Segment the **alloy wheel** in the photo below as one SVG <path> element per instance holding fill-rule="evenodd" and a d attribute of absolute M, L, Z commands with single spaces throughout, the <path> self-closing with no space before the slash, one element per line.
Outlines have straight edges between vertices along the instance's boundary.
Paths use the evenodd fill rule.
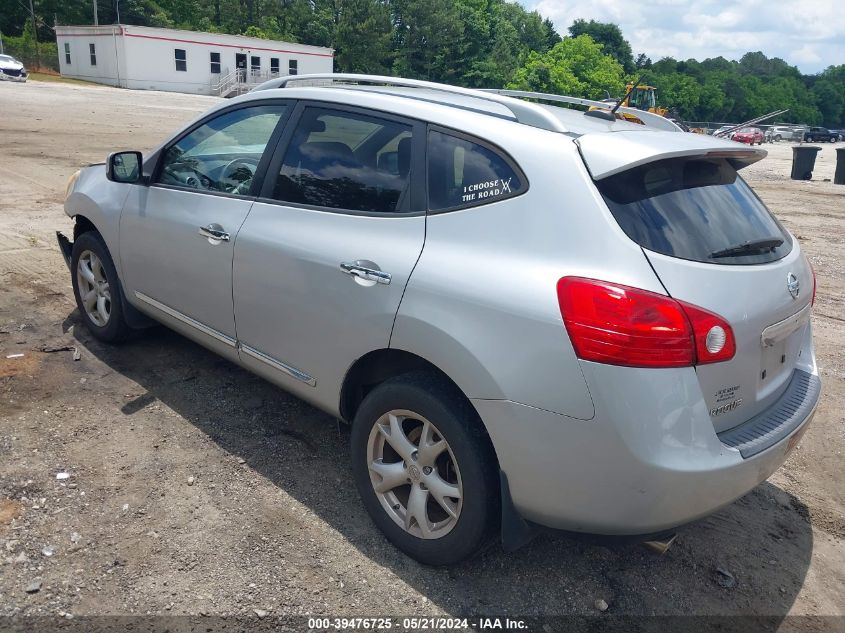
<path fill-rule="evenodd" d="M 448 443 L 433 423 L 419 414 L 406 410 L 391 410 L 380 417 L 372 427 L 367 444 L 367 462 L 372 486 L 381 505 L 391 519 L 408 533 L 423 539 L 438 539 L 449 533 L 457 524 L 463 505 L 463 488 L 458 464 Z"/>
<path fill-rule="evenodd" d="M 77 268 L 77 279 L 79 296 L 84 310 L 89 319 L 99 327 L 104 327 L 109 321 L 112 305 L 109 285 L 102 261 L 93 251 L 85 250 L 78 259 Z"/>

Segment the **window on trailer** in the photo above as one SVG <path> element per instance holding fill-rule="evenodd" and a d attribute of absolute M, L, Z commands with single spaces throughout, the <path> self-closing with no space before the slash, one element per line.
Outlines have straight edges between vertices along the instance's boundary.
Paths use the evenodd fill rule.
<path fill-rule="evenodd" d="M 176 71 L 187 71 L 186 50 L 184 49 L 175 49 L 175 65 Z"/>
<path fill-rule="evenodd" d="M 261 66 L 261 60 L 259 56 L 251 56 L 250 61 L 250 65 L 252 73 L 256 73 L 260 72 Z"/>
<path fill-rule="evenodd" d="M 271 74 L 276 74 L 277 76 L 280 72 L 279 58 L 270 58 L 270 70 Z"/>
<path fill-rule="evenodd" d="M 70 46 L 68 42 L 64 42 L 64 51 L 66 64 L 70 65 L 71 63 Z"/>
<path fill-rule="evenodd" d="M 297 75 L 298 73 L 298 60 L 292 59 L 290 60 L 289 61 L 289 69 L 288 74 L 291 75 Z"/>
<path fill-rule="evenodd" d="M 90 63 L 91 66 L 97 66 L 96 51 L 95 44 L 93 43 L 89 43 Z"/>
<path fill-rule="evenodd" d="M 213 74 L 221 74 L 221 62 L 220 53 L 216 52 L 210 52 L 210 72 Z"/>

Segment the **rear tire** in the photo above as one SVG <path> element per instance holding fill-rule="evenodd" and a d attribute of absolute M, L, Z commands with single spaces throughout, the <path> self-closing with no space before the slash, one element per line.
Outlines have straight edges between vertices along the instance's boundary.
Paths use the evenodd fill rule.
<path fill-rule="evenodd" d="M 500 499 L 496 459 L 491 445 L 471 404 L 448 380 L 434 373 L 421 372 L 398 376 L 379 385 L 368 394 L 356 413 L 351 434 L 351 448 L 353 476 L 365 507 L 376 525 L 395 546 L 419 562 L 430 565 L 452 565 L 477 553 L 498 526 L 500 515 Z"/>
<path fill-rule="evenodd" d="M 71 272 L 74 294 L 81 317 L 91 334 L 100 341 L 113 344 L 125 341 L 133 331 L 124 319 L 122 288 L 112 259 L 103 239 L 97 232 L 89 231 L 78 236 L 74 243 L 71 256 Z"/>

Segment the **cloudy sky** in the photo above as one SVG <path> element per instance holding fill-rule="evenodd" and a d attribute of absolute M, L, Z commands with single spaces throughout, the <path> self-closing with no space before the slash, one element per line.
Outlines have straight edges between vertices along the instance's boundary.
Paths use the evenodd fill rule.
<path fill-rule="evenodd" d="M 598 0 L 590 2 L 582 0 L 522 0 L 523 5 L 552 19 L 561 34 L 565 34 L 569 26 L 577 17 L 619 24 L 635 55 L 643 51 L 655 61 L 666 56 L 682 59 L 722 56 L 736 60 L 748 51 L 761 51 L 769 57 L 780 57 L 807 73 L 819 72 L 828 66 L 845 63 L 845 2 L 841 0 L 668 0 Z"/>

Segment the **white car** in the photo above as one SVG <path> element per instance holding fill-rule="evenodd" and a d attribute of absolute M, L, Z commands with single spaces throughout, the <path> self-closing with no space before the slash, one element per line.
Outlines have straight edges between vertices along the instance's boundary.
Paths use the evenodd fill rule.
<path fill-rule="evenodd" d="M 28 74 L 22 62 L 9 55 L 0 55 L 0 80 L 7 81 L 26 82 Z"/>
<path fill-rule="evenodd" d="M 728 131 L 733 130 L 738 126 L 735 125 L 724 125 L 719 128 L 713 132 L 713 136 L 719 137 L 728 138 L 732 137 L 732 133 L 728 135 Z"/>

